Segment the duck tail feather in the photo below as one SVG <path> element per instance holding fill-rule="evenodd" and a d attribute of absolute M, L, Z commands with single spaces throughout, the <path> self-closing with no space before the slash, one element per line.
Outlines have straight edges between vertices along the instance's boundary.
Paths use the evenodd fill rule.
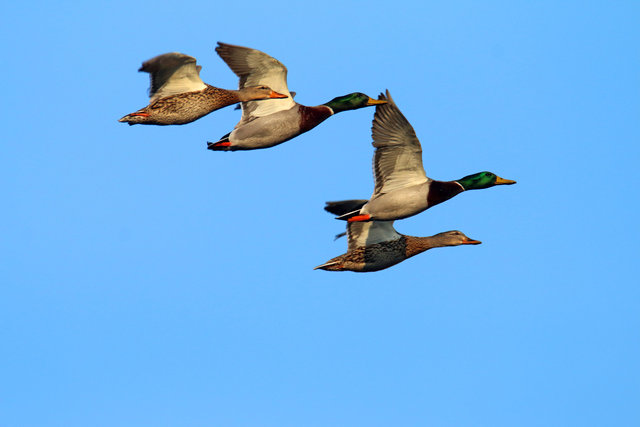
<path fill-rule="evenodd" d="M 314 267 L 314 270 L 321 269 L 325 269 L 326 271 L 327 267 L 329 267 L 334 266 L 339 264 L 339 261 L 330 261 L 328 262 L 327 262 L 318 266 Z"/>
<path fill-rule="evenodd" d="M 357 215 L 362 207 L 369 201 L 365 199 L 356 199 L 352 200 L 334 201 L 326 202 L 324 210 L 335 215 L 340 219 L 346 220 L 350 217 Z"/>

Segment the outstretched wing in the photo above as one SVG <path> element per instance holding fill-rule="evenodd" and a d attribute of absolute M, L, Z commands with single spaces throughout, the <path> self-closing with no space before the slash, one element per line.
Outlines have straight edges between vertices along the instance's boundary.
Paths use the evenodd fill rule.
<path fill-rule="evenodd" d="M 243 113 L 241 123 L 249 121 L 256 117 L 266 116 L 284 110 L 288 110 L 294 107 L 295 103 L 288 89 L 286 80 L 287 70 L 285 66 L 274 58 L 260 51 L 245 47 L 232 45 L 218 42 L 217 53 L 240 79 L 239 88 L 264 85 L 279 93 L 288 95 L 288 98 L 243 102 L 242 107 Z"/>
<path fill-rule="evenodd" d="M 150 85 L 149 94 L 151 103 L 160 98 L 181 93 L 202 90 L 207 87 L 200 78 L 199 74 L 201 67 L 196 65 L 196 59 L 190 56 L 180 53 L 174 52 L 160 55 L 153 58 L 143 63 L 139 71 L 150 73 Z"/>
<path fill-rule="evenodd" d="M 351 251 L 358 247 L 367 246 L 386 241 L 393 241 L 401 238 L 401 235 L 393 228 L 393 221 L 371 221 L 367 222 L 352 222 L 347 224 L 348 244 L 348 251 Z"/>
<path fill-rule="evenodd" d="M 387 90 L 386 95 L 380 94 L 378 99 L 387 100 L 387 104 L 377 105 L 372 126 L 373 145 L 376 149 L 373 160 L 373 167 L 375 184 L 374 195 L 386 193 L 401 188 L 423 183 L 428 181 L 422 162 L 422 151 L 420 143 L 412 126 L 397 107 Z"/>

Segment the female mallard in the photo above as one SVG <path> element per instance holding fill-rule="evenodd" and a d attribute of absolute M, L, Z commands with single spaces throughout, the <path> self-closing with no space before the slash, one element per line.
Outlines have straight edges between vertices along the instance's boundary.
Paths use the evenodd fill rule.
<path fill-rule="evenodd" d="M 286 82 L 287 68 L 277 60 L 258 50 L 226 44 L 219 42 L 216 51 L 239 78 L 239 87 L 243 88 L 249 85 L 268 85 L 276 91 L 288 95 L 286 99 L 257 102 L 242 102 L 242 117 L 234 130 L 215 143 L 208 143 L 208 149 L 222 151 L 251 150 L 272 147 L 310 130 L 334 114 L 344 111 L 385 103 L 385 100 L 375 100 L 362 93 L 354 93 L 336 98 L 322 105 L 310 107 L 296 103 L 290 95 Z"/>
<path fill-rule="evenodd" d="M 123 117 L 118 121 L 133 124 L 176 125 L 190 123 L 216 110 L 235 103 L 253 100 L 260 100 L 274 98 L 285 98 L 289 95 L 280 94 L 263 85 L 249 86 L 239 90 L 231 90 L 221 89 L 204 83 L 200 78 L 199 73 L 202 67 L 196 65 L 196 58 L 180 53 L 167 53 L 155 57 L 145 62 L 139 70 L 150 73 L 150 102 L 148 106 Z"/>
<path fill-rule="evenodd" d="M 374 156 L 374 179 L 375 183 L 373 195 L 369 200 L 351 200 L 336 202 L 327 202 L 327 210 L 350 222 L 376 220 L 396 220 L 414 215 L 445 201 L 466 190 L 482 189 L 494 186 L 515 184 L 516 181 L 501 178 L 490 172 L 481 172 L 453 181 L 437 181 L 427 177 L 423 167 L 421 146 L 413 128 L 400 111 L 387 90 L 386 95 L 380 94 L 378 100 L 389 101 L 383 105 L 377 106 L 372 126 L 373 145 L 376 149 Z"/>
<path fill-rule="evenodd" d="M 334 258 L 314 268 L 330 271 L 343 271 L 366 272 L 382 270 L 399 263 L 413 256 L 432 248 L 470 244 L 480 244 L 481 242 L 469 238 L 459 231 L 448 231 L 428 237 L 417 237 L 400 234 L 393 228 L 393 221 L 371 221 L 367 222 L 352 222 L 347 224 L 348 244 L 348 251 L 344 254 Z"/>

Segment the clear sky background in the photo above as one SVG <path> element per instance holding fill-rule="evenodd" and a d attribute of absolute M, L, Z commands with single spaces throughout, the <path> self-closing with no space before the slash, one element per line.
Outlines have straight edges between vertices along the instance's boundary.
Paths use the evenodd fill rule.
<path fill-rule="evenodd" d="M 0 15 L 2 37 L 3 125 L 0 163 L 3 203 L 0 213 L 0 425 L 9 426 L 640 426 L 640 362 L 638 175 L 640 156 L 640 5 L 636 2 L 475 2 L 170 2 L 145 0 L 124 2 L 8 2 Z M 217 40 L 257 48 L 282 61 L 289 69 L 289 86 L 300 103 L 313 106 L 357 90 L 374 97 L 387 88 L 421 139 L 427 175 L 446 181 L 488 169 L 519 184 L 465 193 L 420 215 L 395 224 L 399 232 L 421 236 L 458 228 L 483 245 L 432 250 L 380 273 L 333 273 L 311 269 L 346 250 L 346 239 L 332 240 L 345 226 L 322 210 L 325 200 L 370 197 L 372 187 L 370 129 L 374 108 L 338 114 L 305 135 L 268 150 L 229 153 L 206 151 L 206 141 L 215 141 L 234 127 L 241 114 L 229 107 L 183 127 L 126 126 L 116 119 L 147 104 L 148 76 L 137 71 L 143 60 L 176 50 L 197 57 L 205 83 L 235 89 L 238 80 L 214 51 Z"/>

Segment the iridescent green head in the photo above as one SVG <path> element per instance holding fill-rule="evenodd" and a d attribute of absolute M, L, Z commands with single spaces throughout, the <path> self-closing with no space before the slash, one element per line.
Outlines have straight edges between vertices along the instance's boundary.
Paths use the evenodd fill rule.
<path fill-rule="evenodd" d="M 387 100 L 375 100 L 362 93 L 356 92 L 343 96 L 337 97 L 324 104 L 333 110 L 334 114 L 344 111 L 353 110 L 365 107 L 387 103 Z"/>
<path fill-rule="evenodd" d="M 483 189 L 491 187 L 497 185 L 508 185 L 515 184 L 516 181 L 505 179 L 498 176 L 490 172 L 484 172 L 478 173 L 466 176 L 456 181 L 466 190 Z"/>

